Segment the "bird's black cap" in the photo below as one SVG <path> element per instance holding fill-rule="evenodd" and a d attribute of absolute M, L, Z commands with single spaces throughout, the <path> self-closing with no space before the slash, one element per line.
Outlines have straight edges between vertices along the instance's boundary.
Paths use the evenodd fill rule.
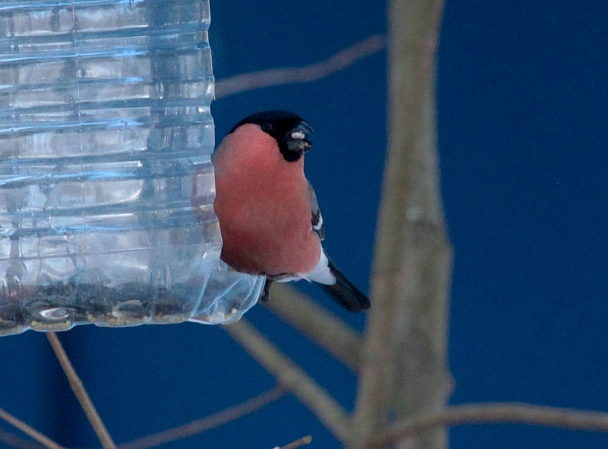
<path fill-rule="evenodd" d="M 255 113 L 245 118 L 235 125 L 230 131 L 231 134 L 239 127 L 246 124 L 257 124 L 266 133 L 273 137 L 277 142 L 280 150 L 284 158 L 289 162 L 293 162 L 299 160 L 301 156 L 312 148 L 312 144 L 304 138 L 309 134 L 314 133 L 313 129 L 301 117 L 294 113 L 282 110 L 273 110 Z"/>

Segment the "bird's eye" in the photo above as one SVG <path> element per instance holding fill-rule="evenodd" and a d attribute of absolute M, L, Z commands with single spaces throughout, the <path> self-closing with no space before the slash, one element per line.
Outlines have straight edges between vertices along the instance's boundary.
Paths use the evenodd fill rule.
<path fill-rule="evenodd" d="M 295 131 L 291 133 L 291 138 L 300 140 L 305 138 L 305 133 L 301 131 Z"/>

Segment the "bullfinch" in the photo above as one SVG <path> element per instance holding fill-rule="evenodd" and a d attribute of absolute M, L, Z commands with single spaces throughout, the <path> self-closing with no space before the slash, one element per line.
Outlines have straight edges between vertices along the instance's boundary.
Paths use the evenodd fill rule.
<path fill-rule="evenodd" d="M 370 308 L 370 300 L 345 278 L 325 252 L 321 243 L 324 238 L 324 227 L 315 192 L 304 175 L 304 155 L 313 147 L 307 136 L 314 131 L 304 120 L 294 113 L 278 110 L 251 114 L 233 127 L 213 154 L 216 189 L 214 209 L 218 218 L 223 242 L 221 257 L 230 267 L 240 272 L 265 275 L 267 279 L 262 299 L 266 299 L 272 282 L 285 282 L 304 279 L 318 283 L 342 306 L 352 312 Z"/>

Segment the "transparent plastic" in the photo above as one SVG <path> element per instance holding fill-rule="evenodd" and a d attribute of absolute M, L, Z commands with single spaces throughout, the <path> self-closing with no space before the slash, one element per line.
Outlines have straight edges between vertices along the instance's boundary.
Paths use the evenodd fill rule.
<path fill-rule="evenodd" d="M 182 322 L 194 316 L 213 324 L 236 320 L 258 300 L 264 279 L 229 271 L 220 260 L 221 241 L 217 219 L 212 210 L 215 188 L 210 156 L 214 146 L 214 127 L 209 108 L 214 86 L 207 32 L 210 20 L 208 0 L 3 0 L 0 4 L 0 335 L 19 333 L 29 328 L 44 331 L 66 330 L 79 323 L 112 326 Z"/>

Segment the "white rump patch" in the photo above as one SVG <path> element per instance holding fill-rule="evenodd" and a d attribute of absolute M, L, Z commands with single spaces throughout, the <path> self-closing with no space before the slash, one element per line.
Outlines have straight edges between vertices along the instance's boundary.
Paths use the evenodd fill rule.
<path fill-rule="evenodd" d="M 336 278 L 331 272 L 328 266 L 328 260 L 323 250 L 322 249 L 321 254 L 319 261 L 313 270 L 302 276 L 308 280 L 327 285 L 332 285 L 336 283 Z"/>
<path fill-rule="evenodd" d="M 336 283 L 336 278 L 331 272 L 328 265 L 329 263 L 326 255 L 322 249 L 321 251 L 321 255 L 319 260 L 315 267 L 308 273 L 304 274 L 300 273 L 296 273 L 275 279 L 274 282 L 290 282 L 304 279 L 308 281 L 313 281 L 317 283 L 328 285 L 332 285 Z"/>

